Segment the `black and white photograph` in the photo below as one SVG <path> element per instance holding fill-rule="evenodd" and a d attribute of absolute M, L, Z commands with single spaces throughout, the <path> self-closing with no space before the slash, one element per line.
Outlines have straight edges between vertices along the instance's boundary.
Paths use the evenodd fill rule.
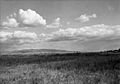
<path fill-rule="evenodd" d="M 120 0 L 0 0 L 0 84 L 120 84 Z"/>

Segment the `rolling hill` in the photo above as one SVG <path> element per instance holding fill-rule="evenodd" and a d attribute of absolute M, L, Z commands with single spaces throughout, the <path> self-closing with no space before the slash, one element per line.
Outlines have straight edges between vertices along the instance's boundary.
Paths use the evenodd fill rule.
<path fill-rule="evenodd" d="M 22 49 L 24 50 L 19 50 L 11 51 L 3 53 L 4 54 L 14 55 L 19 54 L 49 54 L 62 53 L 73 53 L 73 51 L 62 50 L 52 49 Z"/>

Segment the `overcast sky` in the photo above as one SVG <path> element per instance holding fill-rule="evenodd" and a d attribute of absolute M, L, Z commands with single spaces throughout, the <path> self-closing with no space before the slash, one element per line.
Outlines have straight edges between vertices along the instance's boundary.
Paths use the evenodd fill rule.
<path fill-rule="evenodd" d="M 87 51 L 96 51 L 114 49 L 120 48 L 120 0 L 23 0 L 19 1 L 15 0 L 1 0 L 0 3 L 0 49 L 1 51 L 6 50 L 27 49 L 31 48 L 48 49 L 61 49 L 68 50 Z"/>

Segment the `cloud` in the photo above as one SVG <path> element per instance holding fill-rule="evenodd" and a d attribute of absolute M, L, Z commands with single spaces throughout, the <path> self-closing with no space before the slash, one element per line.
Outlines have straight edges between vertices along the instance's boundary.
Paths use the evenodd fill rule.
<path fill-rule="evenodd" d="M 19 12 L 20 17 L 23 24 L 27 25 L 31 25 L 35 26 L 40 25 L 46 25 L 46 21 L 47 20 L 43 19 L 43 17 L 39 15 L 36 11 L 29 9 L 25 11 L 26 10 L 20 9 Z"/>
<path fill-rule="evenodd" d="M 14 37 L 17 38 L 25 38 L 36 39 L 37 38 L 37 34 L 33 32 L 20 31 L 15 31 L 13 34 Z"/>
<path fill-rule="evenodd" d="M 120 25 L 111 26 L 102 24 L 97 24 L 99 25 L 86 26 L 79 28 L 73 28 L 61 29 L 58 31 L 54 32 L 50 35 L 49 36 L 48 42 L 49 41 L 62 41 L 75 40 L 79 40 L 83 41 L 97 39 L 105 39 L 103 40 L 108 39 L 110 40 L 114 39 L 112 40 L 116 39 L 120 39 Z"/>
<path fill-rule="evenodd" d="M 26 10 L 26 11 L 22 9 L 19 9 L 19 12 L 17 13 L 14 12 L 14 13 L 8 16 L 7 15 L 7 20 L 2 22 L 2 26 L 5 28 L 11 28 L 20 26 L 24 27 L 22 26 L 35 26 L 46 25 L 46 21 L 47 20 L 43 19 L 43 17 L 39 15 L 36 11 L 29 9 Z"/>
<path fill-rule="evenodd" d="M 16 42 L 17 44 L 32 43 L 44 41 L 52 42 L 63 41 L 78 40 L 82 41 L 95 40 L 99 39 L 104 40 L 113 40 L 120 39 L 120 25 L 116 25 L 110 26 L 111 25 L 97 24 L 99 25 L 86 26 L 78 28 L 72 28 L 60 29 L 57 31 L 51 33 L 45 34 L 46 33 L 36 34 L 35 32 L 19 31 L 10 32 L 2 31 L 0 33 L 0 42 L 3 43 Z"/>
<path fill-rule="evenodd" d="M 54 32 L 51 34 L 49 39 L 47 40 L 50 41 L 67 41 L 74 40 L 78 39 L 77 34 L 76 36 L 77 32 L 77 29 L 73 28 L 69 28 L 65 29 L 59 29 L 59 31 Z M 79 38 L 79 41 L 81 39 L 83 38 Z"/>
<path fill-rule="evenodd" d="M 89 42 L 95 42 L 93 41 L 98 42 L 98 41 L 105 42 L 109 42 L 109 40 L 112 44 L 112 41 L 120 41 L 120 25 L 116 25 L 110 26 L 111 25 L 97 24 L 99 25 L 86 26 L 78 28 L 72 28 L 60 29 L 57 31 L 50 33 L 46 34 L 44 33 L 38 34 L 34 32 L 22 31 L 12 31 L 14 32 L 6 31 L 0 31 L 0 47 L 2 50 L 6 48 L 6 49 L 24 45 L 25 44 L 29 44 L 29 45 L 38 43 L 53 42 L 59 43 L 60 42 L 61 44 L 61 41 L 71 41 L 85 43 L 85 46 L 89 44 Z"/>
<path fill-rule="evenodd" d="M 60 22 L 60 18 L 56 18 L 53 23 L 52 23 L 48 25 L 45 26 L 48 28 L 57 28 L 62 27 L 61 23 Z"/>
<path fill-rule="evenodd" d="M 7 17 L 7 21 L 2 22 L 2 26 L 7 27 L 18 27 L 19 24 L 15 18 L 11 18 Z"/>
<path fill-rule="evenodd" d="M 90 20 L 92 18 L 96 18 L 98 16 L 95 14 L 90 15 L 84 14 L 79 17 L 74 20 L 78 20 L 82 22 L 86 22 Z"/>
<path fill-rule="evenodd" d="M 0 34 L 0 41 L 3 42 L 7 40 L 12 37 L 12 33 L 8 32 L 1 31 Z"/>
<path fill-rule="evenodd" d="M 39 39 L 37 34 L 34 32 L 20 31 L 15 31 L 11 32 L 7 31 L 0 31 L 0 51 L 9 50 L 11 50 L 11 47 L 13 49 L 18 48 L 23 45 L 26 44 L 31 44 L 29 45 L 34 44 L 40 42 L 40 39 Z"/>
<path fill-rule="evenodd" d="M 1 31 L 0 34 L 0 43 L 10 43 L 8 44 L 13 43 L 18 44 L 31 43 L 39 41 L 37 34 L 33 32 L 21 31 L 17 31 L 11 32 Z"/>

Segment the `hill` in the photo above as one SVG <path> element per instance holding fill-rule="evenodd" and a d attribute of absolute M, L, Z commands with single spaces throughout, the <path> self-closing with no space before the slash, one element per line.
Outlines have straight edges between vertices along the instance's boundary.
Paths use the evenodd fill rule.
<path fill-rule="evenodd" d="M 120 53 L 120 49 L 115 49 L 117 50 L 114 50 L 102 51 L 99 53 Z"/>
<path fill-rule="evenodd" d="M 44 49 L 27 49 L 25 50 L 18 50 L 10 52 L 6 55 L 1 55 L 0 58 L 0 84 L 120 84 L 119 79 L 120 81 L 120 55 L 119 50 L 106 51 L 100 52 L 85 52 L 87 53 L 73 52 L 64 50 Z"/>
<path fill-rule="evenodd" d="M 40 55 L 45 54 L 49 54 L 62 53 L 72 53 L 72 51 L 63 50 L 51 49 L 24 49 L 22 50 L 18 50 L 6 52 L 4 54 L 14 55 L 19 54 L 26 54 L 24 55 L 28 54 L 26 55 L 31 54 L 42 54 Z"/>

